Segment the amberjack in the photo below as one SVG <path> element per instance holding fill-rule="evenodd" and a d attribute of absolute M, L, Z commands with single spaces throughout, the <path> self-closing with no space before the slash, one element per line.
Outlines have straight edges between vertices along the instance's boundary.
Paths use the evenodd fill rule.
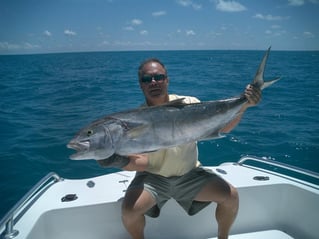
<path fill-rule="evenodd" d="M 230 122 L 238 116 L 241 108 L 247 101 L 246 95 L 242 94 L 240 96 L 226 99 L 187 104 L 183 102 L 184 98 L 175 100 L 163 105 L 148 107 L 142 107 L 108 115 L 91 123 L 79 131 L 76 135 L 67 145 L 67 147 L 78 151 L 69 158 L 76 160 L 92 159 L 99 160 L 106 159 L 115 155 L 128 156 L 126 155 L 151 152 L 184 144 L 197 141 L 214 139 L 221 137 L 221 130 Z M 267 82 L 263 81 L 266 63 L 270 52 L 270 46 L 264 56 L 259 66 L 255 76 L 251 84 L 262 89 L 267 87 L 280 79 L 279 77 Z"/>

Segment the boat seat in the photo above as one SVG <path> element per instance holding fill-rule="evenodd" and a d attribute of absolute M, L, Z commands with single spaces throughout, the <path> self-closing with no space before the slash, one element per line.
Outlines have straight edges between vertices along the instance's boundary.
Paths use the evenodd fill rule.
<path fill-rule="evenodd" d="M 241 234 L 231 235 L 230 234 L 229 239 L 271 239 L 292 239 L 294 238 L 290 236 L 284 232 L 277 230 L 266 230 L 268 231 L 263 231 L 247 233 Z M 207 238 L 210 239 L 217 239 L 217 237 L 213 237 L 215 238 Z"/>

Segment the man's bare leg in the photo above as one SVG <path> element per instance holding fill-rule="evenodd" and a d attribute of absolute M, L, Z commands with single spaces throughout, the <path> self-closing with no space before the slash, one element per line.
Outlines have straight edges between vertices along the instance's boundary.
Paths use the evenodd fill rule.
<path fill-rule="evenodd" d="M 239 199 L 237 190 L 232 186 L 222 179 L 218 177 L 216 177 L 210 182 L 206 184 L 196 197 L 195 200 L 202 201 L 212 201 L 217 203 L 217 206 L 215 214 L 218 225 L 218 239 L 227 239 L 229 234 L 230 229 L 237 215 L 239 204 Z"/>
<path fill-rule="evenodd" d="M 230 197 L 223 202 L 222 203 L 218 203 L 215 214 L 216 215 L 216 219 L 218 223 L 218 239 L 227 239 L 229 234 L 229 231 L 237 215 L 238 209 L 238 205 L 239 203 L 237 190 L 235 188 L 231 187 Z"/>
<path fill-rule="evenodd" d="M 132 239 L 144 239 L 145 216 L 144 215 L 146 211 L 155 205 L 155 200 L 148 191 L 138 190 L 131 190 L 126 193 L 125 198 L 122 205 L 122 218 L 123 224 L 130 235 L 131 235 Z"/>

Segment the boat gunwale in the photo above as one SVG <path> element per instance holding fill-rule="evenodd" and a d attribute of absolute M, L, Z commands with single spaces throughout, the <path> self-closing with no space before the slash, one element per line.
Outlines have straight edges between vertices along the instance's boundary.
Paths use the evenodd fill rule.
<path fill-rule="evenodd" d="M 44 192 L 54 184 L 64 179 L 54 172 L 50 172 L 36 183 L 14 206 L 10 209 L 0 221 L 0 230 L 4 229 L 2 233 L 0 234 L 0 238 L 14 238 L 20 232 L 16 230 L 15 231 L 14 226 L 24 214 L 37 200 Z"/>
<path fill-rule="evenodd" d="M 264 157 L 251 156 L 247 155 L 240 158 L 237 163 L 234 164 L 241 166 L 255 170 L 275 175 L 288 180 L 294 182 L 310 187 L 316 190 L 319 190 L 319 185 L 315 184 L 303 179 L 299 179 L 295 177 L 292 177 L 286 174 L 272 170 L 268 170 L 264 168 L 256 166 L 252 166 L 248 164 L 245 164 L 246 161 L 252 161 L 265 164 L 268 165 L 278 167 L 301 175 L 310 177 L 316 180 L 319 180 L 319 173 L 309 170 L 305 169 L 295 166 L 276 161 L 264 158 Z"/>

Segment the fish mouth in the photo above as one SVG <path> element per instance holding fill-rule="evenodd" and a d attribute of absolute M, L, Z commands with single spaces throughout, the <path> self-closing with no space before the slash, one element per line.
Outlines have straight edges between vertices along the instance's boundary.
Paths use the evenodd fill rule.
<path fill-rule="evenodd" d="M 81 159 L 83 155 L 89 151 L 90 145 L 90 141 L 81 141 L 83 142 L 75 141 L 71 141 L 67 144 L 67 148 L 69 148 L 77 151 L 76 153 L 71 155 L 70 158 L 73 159 Z"/>

